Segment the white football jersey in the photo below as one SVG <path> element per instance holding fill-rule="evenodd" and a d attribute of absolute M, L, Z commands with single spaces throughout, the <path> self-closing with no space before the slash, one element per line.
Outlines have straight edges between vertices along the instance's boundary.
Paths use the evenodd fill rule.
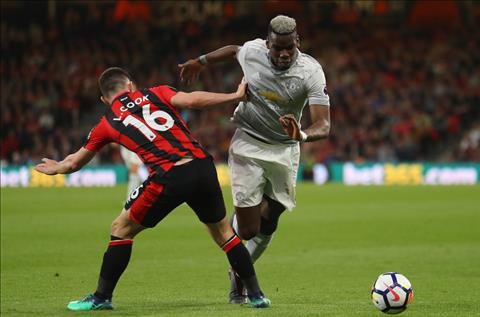
<path fill-rule="evenodd" d="M 255 39 L 244 44 L 237 53 L 237 59 L 242 69 L 248 85 L 250 100 L 239 104 L 235 110 L 232 121 L 241 129 L 252 135 L 269 143 L 295 143 L 284 132 L 278 120 L 280 116 L 287 114 L 293 114 L 299 123 L 300 122 L 302 111 L 306 104 L 326 106 L 330 106 L 329 98 L 326 87 L 326 79 L 321 65 L 312 57 L 299 51 L 297 58 L 289 69 L 281 71 L 276 69 L 272 64 L 268 55 L 268 50 L 265 40 Z"/>

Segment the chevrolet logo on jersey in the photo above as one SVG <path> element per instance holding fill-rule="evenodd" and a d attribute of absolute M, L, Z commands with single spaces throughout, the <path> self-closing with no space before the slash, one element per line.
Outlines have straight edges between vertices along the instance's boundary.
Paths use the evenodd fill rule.
<path fill-rule="evenodd" d="M 273 91 L 259 91 L 258 94 L 268 100 L 277 103 L 284 103 L 288 101 L 277 93 Z"/>

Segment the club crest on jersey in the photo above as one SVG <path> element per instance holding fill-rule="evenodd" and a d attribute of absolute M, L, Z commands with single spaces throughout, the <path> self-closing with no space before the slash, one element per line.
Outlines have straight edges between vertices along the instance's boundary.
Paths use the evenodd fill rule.
<path fill-rule="evenodd" d="M 298 78 L 293 78 L 291 79 L 286 81 L 285 84 L 286 87 L 288 91 L 291 95 L 295 95 L 300 91 L 301 87 L 302 80 Z"/>
<path fill-rule="evenodd" d="M 235 197 L 238 203 L 239 203 L 243 202 L 246 198 L 246 194 L 242 192 L 237 192 L 239 193 L 236 193 Z"/>

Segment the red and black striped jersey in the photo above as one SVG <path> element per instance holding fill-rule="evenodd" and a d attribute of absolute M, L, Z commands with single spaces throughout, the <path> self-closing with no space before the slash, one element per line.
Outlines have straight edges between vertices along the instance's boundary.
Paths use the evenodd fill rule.
<path fill-rule="evenodd" d="M 98 151 L 106 144 L 113 142 L 118 143 L 137 154 L 149 169 L 150 174 L 156 173 L 161 175 L 170 169 L 178 161 L 185 157 L 202 158 L 210 156 L 193 136 L 178 112 L 170 101 L 177 92 L 167 86 L 158 86 L 148 89 L 144 89 L 130 93 L 126 92 L 116 97 L 99 122 L 90 132 L 84 146 L 87 150 Z"/>

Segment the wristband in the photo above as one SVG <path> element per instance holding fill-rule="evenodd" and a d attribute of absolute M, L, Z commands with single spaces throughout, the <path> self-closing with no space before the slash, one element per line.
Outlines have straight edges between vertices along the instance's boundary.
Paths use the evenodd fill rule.
<path fill-rule="evenodd" d="M 307 140 L 308 136 L 304 131 L 300 131 L 300 135 L 301 139 L 300 142 L 305 142 Z"/>
<path fill-rule="evenodd" d="M 198 61 L 201 63 L 199 64 L 206 65 L 208 64 L 208 62 L 205 54 L 200 56 L 199 55 Z"/>

